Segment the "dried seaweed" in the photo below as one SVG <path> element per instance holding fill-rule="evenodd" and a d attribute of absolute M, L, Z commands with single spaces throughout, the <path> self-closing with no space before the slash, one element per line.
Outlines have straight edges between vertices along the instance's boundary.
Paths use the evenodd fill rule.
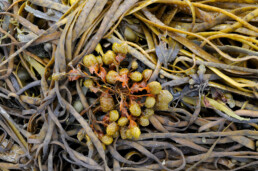
<path fill-rule="evenodd" d="M 196 0 L 133 0 L 129 1 L 117 0 L 108 1 L 104 0 L 33 0 L 25 1 L 21 0 L 11 1 L 1 0 L 0 6 L 0 170 L 142 170 L 255 170 L 258 165 L 258 124 L 258 43 L 257 38 L 258 34 L 257 19 L 258 13 L 256 0 L 206 0 L 202 1 Z"/>

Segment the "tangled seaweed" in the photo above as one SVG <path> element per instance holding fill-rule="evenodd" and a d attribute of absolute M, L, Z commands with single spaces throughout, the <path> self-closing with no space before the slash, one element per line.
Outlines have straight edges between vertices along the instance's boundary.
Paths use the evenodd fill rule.
<path fill-rule="evenodd" d="M 258 124 L 258 78 L 258 30 L 257 26 L 258 10 L 257 0 L 184 0 L 60 0 L 1 0 L 0 5 L 0 170 L 142 170 L 255 170 L 258 165 Z"/>

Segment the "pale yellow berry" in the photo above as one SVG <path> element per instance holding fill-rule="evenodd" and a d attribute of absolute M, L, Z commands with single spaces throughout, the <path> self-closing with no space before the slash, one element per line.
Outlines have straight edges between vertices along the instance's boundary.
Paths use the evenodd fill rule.
<path fill-rule="evenodd" d="M 134 71 L 135 70 L 138 68 L 138 63 L 135 59 L 134 61 L 133 59 L 131 67 Z"/>
<path fill-rule="evenodd" d="M 155 109 L 158 110 L 165 111 L 163 110 L 168 110 L 169 106 L 169 104 L 165 102 L 157 102 L 155 106 Z"/>
<path fill-rule="evenodd" d="M 119 127 L 116 122 L 114 122 L 110 123 L 106 128 L 106 131 L 107 135 L 111 135 L 110 136 L 114 135 L 117 130 L 118 132 Z"/>
<path fill-rule="evenodd" d="M 123 126 L 127 125 L 128 121 L 129 121 L 127 117 L 120 117 L 119 121 L 118 119 L 118 124 L 119 126 Z"/>
<path fill-rule="evenodd" d="M 110 121 L 113 122 L 113 121 L 117 121 L 119 117 L 119 112 L 117 110 L 113 110 L 109 112 Z"/>
<path fill-rule="evenodd" d="M 121 68 L 119 71 L 119 75 L 122 75 L 130 73 L 128 72 L 130 71 L 126 68 Z"/>
<path fill-rule="evenodd" d="M 103 112 L 107 112 L 114 109 L 115 106 L 114 101 L 112 96 L 110 95 L 104 94 L 106 95 L 101 96 L 100 99 L 100 105 Z"/>
<path fill-rule="evenodd" d="M 142 72 L 143 78 L 144 80 L 148 80 L 151 76 L 153 72 L 151 69 L 146 69 Z"/>
<path fill-rule="evenodd" d="M 90 67 L 98 64 L 98 62 L 96 58 L 93 54 L 89 54 L 89 55 L 84 56 L 83 60 L 83 64 L 87 67 Z"/>
<path fill-rule="evenodd" d="M 112 48 L 112 50 L 116 53 L 120 53 L 127 54 L 128 50 L 127 44 L 124 42 L 120 44 L 116 43 L 113 43 Z"/>
<path fill-rule="evenodd" d="M 143 116 L 141 116 L 138 121 L 141 126 L 145 126 L 144 127 L 149 125 L 149 119 L 147 117 Z"/>
<path fill-rule="evenodd" d="M 105 65 L 109 65 L 113 63 L 115 59 L 116 55 L 113 51 L 109 50 L 103 55 L 102 59 Z"/>
<path fill-rule="evenodd" d="M 90 88 L 94 86 L 94 83 L 92 79 L 88 79 L 83 82 L 83 83 L 85 87 Z"/>
<path fill-rule="evenodd" d="M 159 94 L 162 89 L 162 87 L 160 83 L 156 81 L 153 81 L 149 83 L 148 86 L 148 87 L 150 91 L 150 93 L 154 95 Z"/>
<path fill-rule="evenodd" d="M 74 102 L 73 106 L 75 110 L 79 113 L 83 110 L 84 107 L 83 106 L 80 100 L 78 100 Z"/>
<path fill-rule="evenodd" d="M 106 76 L 106 81 L 111 84 L 115 84 L 117 80 L 118 73 L 115 71 L 112 70 L 108 72 Z"/>
<path fill-rule="evenodd" d="M 132 130 L 128 129 L 126 131 L 126 138 L 128 139 L 132 139 L 133 136 L 131 131 Z"/>
<path fill-rule="evenodd" d="M 173 95 L 167 90 L 161 90 L 159 94 L 157 96 L 157 102 L 170 103 L 173 99 Z"/>
<path fill-rule="evenodd" d="M 140 137 L 141 133 L 140 128 L 137 126 L 133 126 L 135 127 L 131 127 L 130 130 L 131 133 L 134 138 L 137 139 Z"/>
<path fill-rule="evenodd" d="M 103 65 L 103 61 L 101 56 L 97 56 L 96 58 L 99 65 Z"/>
<path fill-rule="evenodd" d="M 141 73 L 137 71 L 136 71 L 132 73 L 131 73 L 130 77 L 132 81 L 137 82 L 141 81 L 143 77 Z"/>
<path fill-rule="evenodd" d="M 108 135 L 105 135 L 101 137 L 101 141 L 106 145 L 110 145 L 113 141 L 113 138 L 112 137 Z"/>
<path fill-rule="evenodd" d="M 126 26 L 124 33 L 124 35 L 128 41 L 136 41 L 137 39 L 137 35 L 136 34 L 131 28 L 127 27 Z"/>
<path fill-rule="evenodd" d="M 103 56 L 104 55 L 102 47 L 100 43 L 99 42 L 95 49 L 95 51 L 102 55 Z"/>
<path fill-rule="evenodd" d="M 141 109 L 140 105 L 136 102 L 132 102 L 129 107 L 129 109 L 130 113 L 134 116 L 140 116 L 141 114 Z"/>
<path fill-rule="evenodd" d="M 154 110 L 152 109 L 147 108 L 147 109 L 144 110 L 143 115 L 144 116 L 148 118 L 154 114 Z"/>
<path fill-rule="evenodd" d="M 129 130 L 125 127 L 121 127 L 120 130 L 120 134 L 122 139 L 126 139 L 127 138 L 126 131 Z"/>
<path fill-rule="evenodd" d="M 156 102 L 155 98 L 153 97 L 147 97 L 145 101 L 145 107 L 148 108 L 153 108 Z"/>

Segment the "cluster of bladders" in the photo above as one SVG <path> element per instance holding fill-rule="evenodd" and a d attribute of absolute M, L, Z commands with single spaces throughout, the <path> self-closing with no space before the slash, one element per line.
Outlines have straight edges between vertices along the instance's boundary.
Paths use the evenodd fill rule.
<path fill-rule="evenodd" d="M 98 44 L 95 50 L 99 55 L 89 54 L 84 57 L 82 62 L 88 69 L 91 74 L 82 84 L 99 97 L 100 106 L 100 110 L 105 113 L 105 115 L 102 120 L 97 122 L 103 124 L 105 128 L 105 132 L 94 131 L 105 146 L 112 143 L 114 138 L 119 136 L 123 139 L 138 139 L 141 133 L 140 126 L 145 127 L 149 125 L 149 119 L 157 110 L 167 110 L 171 101 L 173 100 L 172 94 L 167 90 L 162 90 L 162 86 L 159 82 L 155 81 L 148 82 L 153 72 L 151 69 L 146 69 L 141 72 L 137 71 L 138 65 L 137 61 L 133 61 L 129 68 L 121 67 L 120 63 L 125 59 L 128 52 L 127 45 L 124 43 L 120 44 L 114 43 L 111 51 L 109 49 L 105 54 L 100 44 Z M 79 78 L 76 74 L 76 70 L 71 70 L 69 78 L 71 81 Z M 96 76 L 99 79 L 95 79 L 91 76 Z"/>

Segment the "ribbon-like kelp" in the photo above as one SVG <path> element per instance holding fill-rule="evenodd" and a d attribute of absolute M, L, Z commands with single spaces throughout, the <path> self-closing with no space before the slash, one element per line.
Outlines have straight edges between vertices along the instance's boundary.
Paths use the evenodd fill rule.
<path fill-rule="evenodd" d="M 258 99 L 258 24 L 257 0 L 140 0 L 3 0 L 0 3 L 0 170 L 147 170 L 255 170 L 258 165 Z"/>

